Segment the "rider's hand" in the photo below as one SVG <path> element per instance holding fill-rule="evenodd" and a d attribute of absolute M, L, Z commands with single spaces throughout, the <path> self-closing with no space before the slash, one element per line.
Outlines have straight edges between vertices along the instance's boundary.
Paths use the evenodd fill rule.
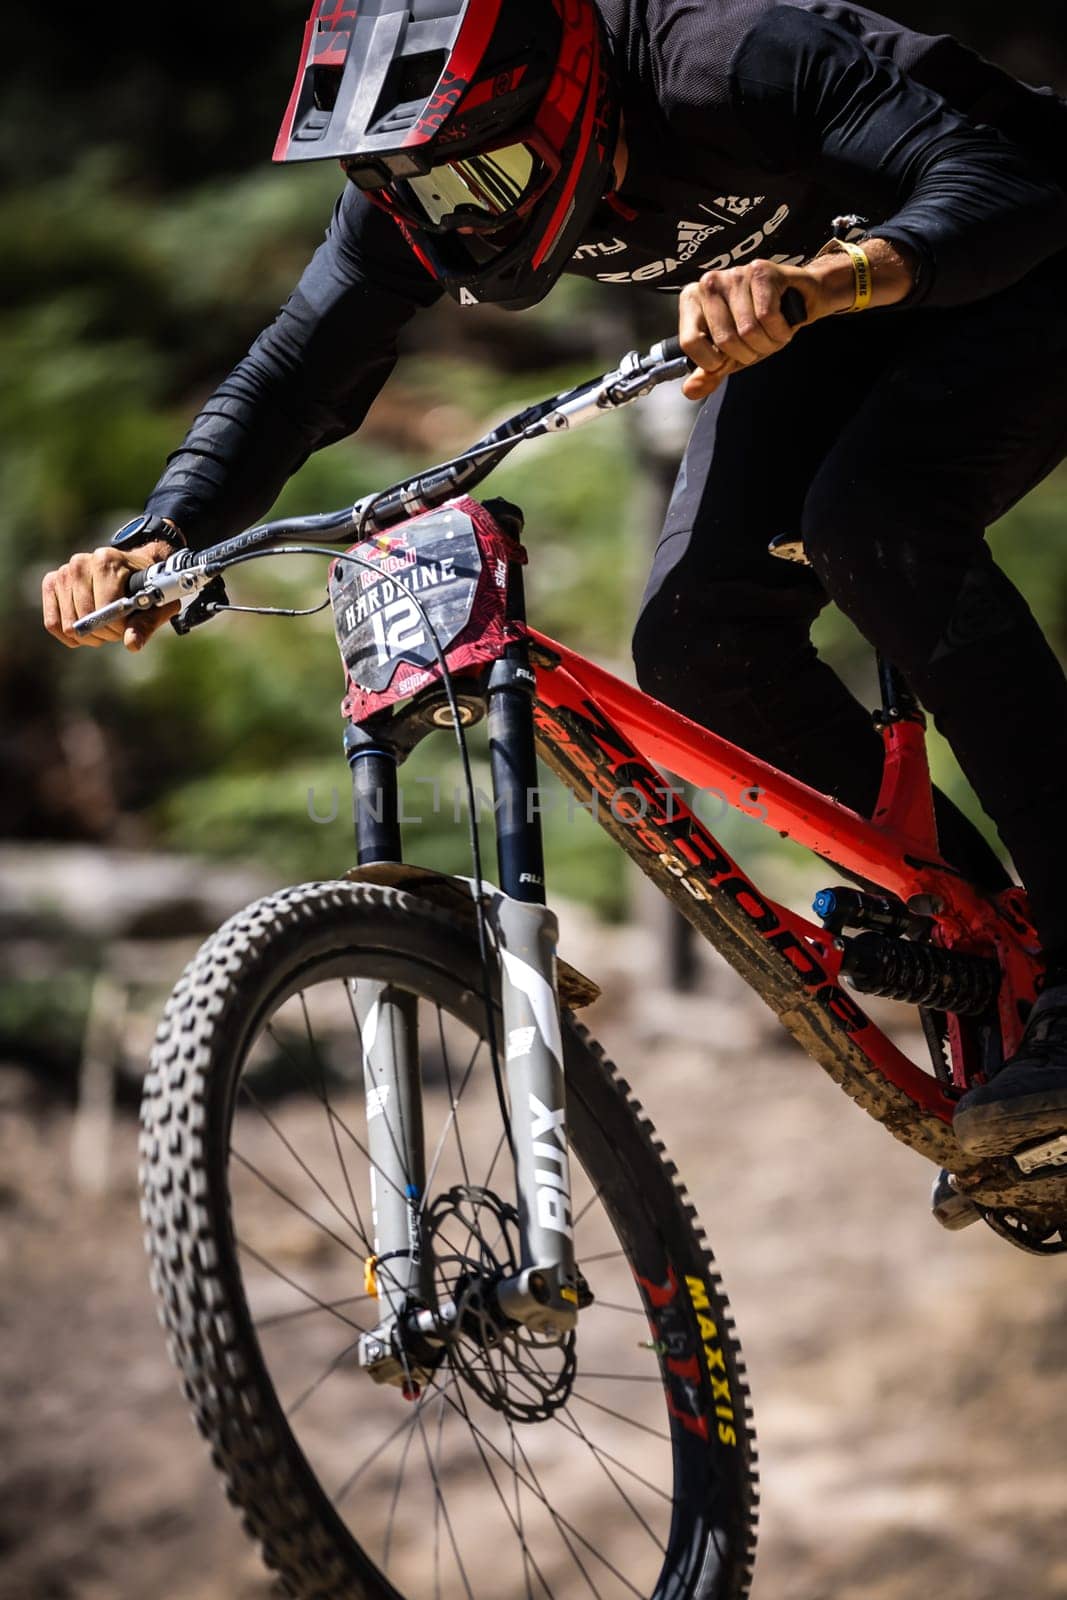
<path fill-rule="evenodd" d="M 852 269 L 847 257 L 848 279 L 835 298 L 823 275 L 814 271 L 814 266 L 803 268 L 790 267 L 760 259 L 727 270 L 706 272 L 697 282 L 686 286 L 680 296 L 680 340 L 683 351 L 699 368 L 686 381 L 682 390 L 691 400 L 703 400 L 713 393 L 725 378 L 778 352 L 791 342 L 797 330 L 789 325 L 780 307 L 786 289 L 797 289 L 804 301 L 808 322 L 849 306 L 852 296 Z"/>
<path fill-rule="evenodd" d="M 698 281 L 683 288 L 680 298 L 680 340 L 683 351 L 699 368 L 684 383 L 683 391 L 690 400 L 706 400 L 727 377 L 775 354 L 789 344 L 798 330 L 790 326 L 781 311 L 781 300 L 787 289 L 797 289 L 806 306 L 805 326 L 829 315 L 851 310 L 855 297 L 855 274 L 847 253 L 831 253 L 797 267 L 759 259 L 726 270 L 706 272 Z M 873 305 L 887 307 L 905 298 L 915 284 L 916 264 L 911 254 L 885 240 L 869 239 L 863 245 L 873 269 Z"/>
<path fill-rule="evenodd" d="M 180 606 L 176 603 L 115 622 L 85 638 L 76 637 L 72 629 L 77 620 L 124 596 L 132 573 L 167 559 L 174 548 L 161 540 L 127 552 L 106 546 L 89 553 L 76 554 L 62 567 L 47 574 L 42 583 L 43 615 L 45 629 L 70 649 L 85 645 L 96 648 L 105 643 L 121 641 L 128 650 L 138 652 L 161 625 L 179 612 Z"/>

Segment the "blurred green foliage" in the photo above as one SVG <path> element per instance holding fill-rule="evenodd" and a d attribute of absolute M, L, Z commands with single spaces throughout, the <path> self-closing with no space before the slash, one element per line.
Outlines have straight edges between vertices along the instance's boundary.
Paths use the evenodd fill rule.
<path fill-rule="evenodd" d="M 111 838 L 262 860 L 283 878 L 337 872 L 351 859 L 350 827 L 316 827 L 307 816 L 307 788 L 347 782 L 340 747 L 341 674 L 328 616 L 299 622 L 232 617 L 184 642 L 167 633 L 137 660 L 115 650 L 63 652 L 40 631 L 35 588 L 45 566 L 104 540 L 116 524 L 139 506 L 199 401 L 280 305 L 330 217 L 337 174 L 264 170 L 186 190 L 163 205 L 153 203 L 115 150 L 87 152 L 74 172 L 8 191 L 0 201 L 0 225 L 11 244 L 0 265 L 5 312 L 0 318 L 0 683 L 5 703 L 5 753 L 17 781 L 5 785 L 2 818 L 6 833 Z M 542 625 L 602 653 L 619 649 L 641 563 L 625 513 L 632 476 L 626 430 L 611 424 L 593 441 L 558 441 L 549 473 L 536 448 L 493 484 L 525 506 L 538 558 L 531 586 Z M 403 412 L 443 418 L 451 449 L 527 399 L 577 379 L 580 369 L 517 374 L 459 354 L 404 364 L 397 379 Z M 404 452 L 374 430 L 314 457 L 285 490 L 277 510 L 309 511 L 340 505 L 430 459 L 429 446 Z M 308 557 L 245 572 L 230 585 L 236 603 L 310 606 L 324 592 L 325 564 Z M 88 720 L 102 735 L 114 803 L 99 817 L 79 804 L 79 772 L 64 753 L 63 730 L 74 719 Z M 438 817 L 412 847 L 459 871 L 469 864 L 463 835 Z M 589 840 L 569 851 L 569 828 L 560 844 L 587 893 L 618 909 L 617 878 L 591 867 Z M 597 838 L 592 855 L 606 867 L 609 847 Z M 573 313 L 576 284 L 561 297 Z"/>

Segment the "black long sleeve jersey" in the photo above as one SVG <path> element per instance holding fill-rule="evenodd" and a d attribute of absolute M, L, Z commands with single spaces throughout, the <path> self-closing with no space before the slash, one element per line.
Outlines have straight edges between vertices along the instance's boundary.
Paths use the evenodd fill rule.
<path fill-rule="evenodd" d="M 852 213 L 867 219 L 879 236 L 912 248 L 921 264 L 915 303 L 941 308 L 977 301 L 1022 279 L 1039 262 L 1067 247 L 1067 104 L 1051 92 L 1023 86 L 949 37 L 917 34 L 867 9 L 825 0 L 596 0 L 608 30 L 621 92 L 630 163 L 621 191 L 600 204 L 570 270 L 606 284 L 634 284 L 675 293 L 710 268 L 723 268 L 756 257 L 803 262 L 828 239 L 834 217 Z M 148 510 L 171 517 L 199 547 L 252 523 L 311 452 L 356 430 L 395 365 L 398 333 L 418 308 L 433 303 L 439 292 L 390 219 L 349 184 L 336 206 L 329 230 L 288 303 L 206 405 L 148 500 Z"/>

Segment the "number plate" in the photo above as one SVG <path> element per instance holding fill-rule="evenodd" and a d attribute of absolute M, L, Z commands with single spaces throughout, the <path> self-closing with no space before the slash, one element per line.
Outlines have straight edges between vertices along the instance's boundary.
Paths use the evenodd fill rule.
<path fill-rule="evenodd" d="M 336 631 L 349 685 L 342 711 L 357 724 L 437 683 L 443 674 L 430 632 L 432 625 L 450 672 L 473 672 L 500 658 L 513 632 L 506 618 L 509 567 L 525 561 L 525 551 L 502 531 L 486 508 L 466 497 L 353 547 L 348 557 L 336 561 L 329 581 Z"/>
<path fill-rule="evenodd" d="M 470 622 L 483 561 L 471 517 L 454 508 L 445 508 L 355 548 L 365 566 L 338 562 L 332 585 L 335 620 L 342 656 L 354 685 L 368 693 L 380 694 L 393 686 L 399 695 L 415 692 L 420 676 L 436 666 L 437 655 L 424 618 L 412 596 L 418 598 L 445 652 Z"/>

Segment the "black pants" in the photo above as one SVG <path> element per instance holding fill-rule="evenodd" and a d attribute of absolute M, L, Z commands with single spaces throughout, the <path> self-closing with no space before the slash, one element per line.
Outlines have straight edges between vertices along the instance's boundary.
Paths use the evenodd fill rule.
<path fill-rule="evenodd" d="M 699 414 L 659 545 L 633 643 L 639 683 L 659 700 L 868 815 L 874 809 L 883 753 L 869 715 L 813 650 L 808 630 L 831 599 L 904 674 L 945 737 L 998 830 L 1030 894 L 1045 948 L 1067 952 L 1067 680 L 1024 600 L 995 564 L 983 532 L 1067 455 L 1067 265 L 1061 256 L 999 296 L 955 311 L 892 312 L 829 320 L 798 336 L 788 350 L 728 382 Z M 970 831 L 947 799 L 938 797 L 941 844 L 949 860 L 992 883 L 995 868 L 975 854 Z M 766 553 L 771 537 L 801 533 L 813 569 L 788 565 Z"/>

